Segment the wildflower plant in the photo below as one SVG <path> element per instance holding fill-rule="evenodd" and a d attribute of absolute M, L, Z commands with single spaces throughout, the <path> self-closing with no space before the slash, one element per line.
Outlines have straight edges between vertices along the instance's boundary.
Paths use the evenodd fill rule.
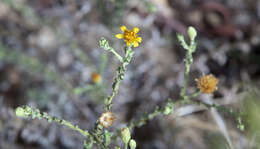
<path fill-rule="evenodd" d="M 136 27 L 131 30 L 127 30 L 126 26 L 121 26 L 122 34 L 117 34 L 115 38 L 124 39 L 126 44 L 124 48 L 124 55 L 122 56 L 112 47 L 109 45 L 109 41 L 102 37 L 99 42 L 99 46 L 105 50 L 105 51 L 110 52 L 117 58 L 120 64 L 116 71 L 116 75 L 113 82 L 112 87 L 112 92 L 104 98 L 104 107 L 103 112 L 97 120 L 92 130 L 84 130 L 75 125 L 68 121 L 51 116 L 44 112 L 40 112 L 40 110 L 27 106 L 23 106 L 16 108 L 16 116 L 21 117 L 36 119 L 44 119 L 51 123 L 54 122 L 67 127 L 68 128 L 78 132 L 85 137 L 84 146 L 87 149 L 91 149 L 95 143 L 99 148 L 104 149 L 109 149 L 111 146 L 111 142 L 116 140 L 117 137 L 120 137 L 124 145 L 124 149 L 135 149 L 137 145 L 136 141 L 131 137 L 131 133 L 134 128 L 142 126 L 146 124 L 150 120 L 159 115 L 169 115 L 175 112 L 176 105 L 181 106 L 188 104 L 197 104 L 203 106 L 207 108 L 215 108 L 223 111 L 228 110 L 224 107 L 216 104 L 209 104 L 192 100 L 192 99 L 196 97 L 201 93 L 212 94 L 217 88 L 218 83 L 218 79 L 211 75 L 206 75 L 201 77 L 197 80 L 197 84 L 198 90 L 193 93 L 189 94 L 187 93 L 187 89 L 189 85 L 190 73 L 190 68 L 193 62 L 193 58 L 192 54 L 196 51 L 196 41 L 197 31 L 192 27 L 188 27 L 188 36 L 190 41 L 189 44 L 185 41 L 184 36 L 179 34 L 177 36 L 180 42 L 182 47 L 186 50 L 185 63 L 184 83 L 182 88 L 180 94 L 181 99 L 174 100 L 170 99 L 162 106 L 156 106 L 152 112 L 143 114 L 140 119 L 133 119 L 129 121 L 127 125 L 123 128 L 119 128 L 115 131 L 111 132 L 107 129 L 111 126 L 116 119 L 116 114 L 111 111 L 113 111 L 114 97 L 118 94 L 120 82 L 124 79 L 124 77 L 127 67 L 130 63 L 134 55 L 133 47 L 138 47 L 142 40 L 137 33 L 139 32 L 139 28 Z M 101 82 L 101 78 L 100 74 L 96 73 L 92 75 L 92 81 L 97 84 Z M 120 149 L 120 146 L 115 146 L 114 149 Z M 241 124 L 241 118 L 240 121 Z"/>

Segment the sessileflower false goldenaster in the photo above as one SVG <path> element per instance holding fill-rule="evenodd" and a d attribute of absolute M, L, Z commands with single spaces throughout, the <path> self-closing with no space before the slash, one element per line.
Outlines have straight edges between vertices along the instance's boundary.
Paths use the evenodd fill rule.
<path fill-rule="evenodd" d="M 140 42 L 141 44 L 142 38 L 140 37 L 138 37 L 139 28 L 135 27 L 131 30 L 129 30 L 125 27 L 127 26 L 122 26 L 120 27 L 123 33 L 124 34 L 116 34 L 116 38 L 120 39 L 124 39 L 125 43 L 126 41 L 127 46 L 131 46 L 132 43 L 134 47 L 138 47 L 139 45 Z"/>
<path fill-rule="evenodd" d="M 113 123 L 115 119 L 115 117 L 113 113 L 111 112 L 106 112 L 102 113 L 102 114 L 99 118 L 99 122 L 102 126 L 108 128 L 106 127 L 110 127 Z"/>
<path fill-rule="evenodd" d="M 217 86 L 219 81 L 217 78 L 210 74 L 211 75 L 204 75 L 198 79 L 196 79 L 197 83 L 197 86 L 200 90 L 200 92 L 205 93 L 211 94 L 212 93 L 216 90 L 217 90 Z"/>

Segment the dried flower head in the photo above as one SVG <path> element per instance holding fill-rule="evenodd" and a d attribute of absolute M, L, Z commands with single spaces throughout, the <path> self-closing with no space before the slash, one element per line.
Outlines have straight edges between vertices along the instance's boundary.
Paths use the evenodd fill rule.
<path fill-rule="evenodd" d="M 99 118 L 99 123 L 104 127 L 110 127 L 113 123 L 115 119 L 115 117 L 113 113 L 111 112 L 106 112 L 102 113 L 102 114 Z"/>
<path fill-rule="evenodd" d="M 211 75 L 204 75 L 198 79 L 196 79 L 197 83 L 197 86 L 200 90 L 200 92 L 205 93 L 211 94 L 212 93 L 217 89 L 217 87 L 219 80 L 217 78 L 210 74 Z"/>
<path fill-rule="evenodd" d="M 102 80 L 102 78 L 100 74 L 96 73 L 92 73 L 91 75 L 91 79 L 95 84 L 96 82 L 96 84 L 101 82 Z"/>
<path fill-rule="evenodd" d="M 122 29 L 123 34 L 118 34 L 117 33 L 116 38 L 121 39 L 123 38 L 127 45 L 127 46 L 131 46 L 132 43 L 134 47 L 138 47 L 139 45 L 140 42 L 141 44 L 142 38 L 140 37 L 138 37 L 137 33 L 139 32 L 139 28 L 135 27 L 131 30 L 129 30 L 125 27 L 127 26 L 121 26 L 121 31 Z"/>

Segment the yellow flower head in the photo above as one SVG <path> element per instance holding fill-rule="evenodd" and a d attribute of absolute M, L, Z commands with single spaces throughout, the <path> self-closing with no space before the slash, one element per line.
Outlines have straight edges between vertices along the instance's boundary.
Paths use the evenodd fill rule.
<path fill-rule="evenodd" d="M 115 117 L 113 113 L 111 112 L 106 112 L 102 113 L 102 114 L 99 118 L 99 122 L 102 126 L 108 128 L 106 127 L 110 127 L 113 123 L 115 119 Z"/>
<path fill-rule="evenodd" d="M 96 73 L 92 73 L 91 76 L 91 80 L 95 83 L 97 84 L 101 82 L 102 80 L 102 78 L 100 74 Z"/>
<path fill-rule="evenodd" d="M 141 44 L 142 38 L 140 37 L 138 37 L 137 33 L 139 32 L 139 28 L 135 27 L 131 30 L 129 30 L 125 27 L 127 26 L 121 26 L 121 31 L 122 29 L 123 34 L 118 34 L 117 33 L 116 38 L 120 39 L 124 39 L 125 43 L 126 41 L 127 46 L 131 46 L 132 43 L 134 47 L 138 47 L 139 45 L 140 42 Z"/>
<path fill-rule="evenodd" d="M 209 75 L 204 75 L 198 79 L 196 79 L 197 83 L 197 86 L 200 90 L 200 92 L 205 93 L 211 94 L 212 93 L 217 89 L 217 87 L 219 80 L 212 75 L 211 74 Z"/>

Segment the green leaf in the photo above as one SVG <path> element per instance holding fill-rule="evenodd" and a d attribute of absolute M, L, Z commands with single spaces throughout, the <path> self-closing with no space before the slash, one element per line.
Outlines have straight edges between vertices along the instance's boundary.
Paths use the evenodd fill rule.
<path fill-rule="evenodd" d="M 136 141 L 132 139 L 131 139 L 129 143 L 130 147 L 130 149 L 135 149 L 136 147 Z"/>
<path fill-rule="evenodd" d="M 113 135 L 114 134 L 108 131 L 106 129 L 104 134 L 105 136 L 105 144 L 108 146 L 111 142 L 111 138 Z"/>
<path fill-rule="evenodd" d="M 131 138 L 131 134 L 129 128 L 126 127 L 122 129 L 121 132 L 121 137 L 124 143 L 124 144 L 128 144 L 128 142 L 129 142 Z"/>

